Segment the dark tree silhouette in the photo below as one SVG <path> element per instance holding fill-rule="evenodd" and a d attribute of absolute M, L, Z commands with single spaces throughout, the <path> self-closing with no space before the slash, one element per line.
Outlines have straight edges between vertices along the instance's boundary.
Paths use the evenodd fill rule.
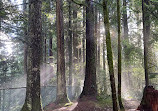
<path fill-rule="evenodd" d="M 80 96 L 80 98 L 85 97 L 92 97 L 96 98 L 97 93 L 96 76 L 96 54 L 95 47 L 96 47 L 94 35 L 94 16 L 93 7 L 92 0 L 86 0 L 87 7 L 86 8 L 86 63 L 85 78 L 83 90 Z"/>

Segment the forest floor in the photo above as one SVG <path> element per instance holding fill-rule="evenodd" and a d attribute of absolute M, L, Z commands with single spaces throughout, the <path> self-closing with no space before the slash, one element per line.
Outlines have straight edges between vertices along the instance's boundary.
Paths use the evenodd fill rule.
<path fill-rule="evenodd" d="M 113 111 L 111 106 L 107 105 L 99 105 L 101 104 L 95 101 L 87 100 L 86 101 L 84 100 L 85 101 L 73 102 L 72 103 L 70 106 L 64 106 L 63 104 L 59 105 L 55 105 L 55 103 L 51 103 L 44 108 L 44 111 Z M 137 107 L 138 107 L 140 102 L 136 100 L 124 100 L 124 106 L 126 110 L 127 111 L 136 111 Z"/>

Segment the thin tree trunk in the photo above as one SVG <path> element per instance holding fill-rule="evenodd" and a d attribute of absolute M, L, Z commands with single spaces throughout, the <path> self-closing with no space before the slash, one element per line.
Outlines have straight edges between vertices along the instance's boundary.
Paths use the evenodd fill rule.
<path fill-rule="evenodd" d="M 53 65 L 52 67 L 53 59 L 53 46 L 52 48 L 53 43 L 52 36 L 49 30 L 49 61 L 51 68 L 51 72 L 53 72 Z M 49 0 L 50 9 L 52 9 L 51 2 L 51 0 Z M 52 28 L 51 25 L 49 28 L 53 29 Z"/>
<path fill-rule="evenodd" d="M 24 74 L 27 75 L 27 61 L 28 51 L 27 53 L 28 48 L 28 44 L 25 42 L 24 46 Z M 27 21 L 24 21 L 24 39 L 26 40 L 24 41 L 27 41 L 27 27 L 28 27 L 27 24 L 28 24 Z M 23 13 L 26 18 L 27 16 L 26 14 L 27 10 L 26 0 L 23 0 L 24 5 L 23 8 Z"/>
<path fill-rule="evenodd" d="M 44 39 L 43 37 L 44 42 L 43 40 L 44 44 L 43 42 L 44 46 L 43 44 L 44 48 L 44 55 L 43 53 L 44 61 L 45 65 L 47 62 L 47 22 L 46 24 L 47 19 L 45 14 L 41 15 L 43 16 L 43 33 Z"/>
<path fill-rule="evenodd" d="M 86 61 L 85 55 L 85 51 L 86 49 L 85 44 L 86 34 L 85 36 L 85 31 L 83 31 L 82 45 L 83 54 L 82 52 L 83 56 L 82 54 L 83 58 L 83 59 L 82 63 L 83 61 L 82 65 L 83 63 L 82 70 L 82 74 L 86 73 L 85 72 L 85 59 Z M 83 5 L 83 29 L 85 29 L 85 22 L 86 24 L 85 20 L 86 22 L 86 16 L 85 11 L 86 9 Z"/>
<path fill-rule="evenodd" d="M 124 50 L 125 56 L 124 54 L 126 62 L 128 63 L 129 57 L 127 49 L 127 45 L 129 44 L 128 29 L 128 25 L 127 14 L 127 0 L 123 0 L 123 9 L 124 7 L 123 14 L 123 28 L 124 32 L 123 37 L 124 41 L 125 41 L 123 45 L 124 49 Z M 127 63 L 127 65 L 128 65 L 128 64 Z"/>
<path fill-rule="evenodd" d="M 69 46 L 68 50 L 69 48 L 69 85 L 70 89 L 69 87 L 70 95 L 70 97 L 72 97 L 72 18 L 71 20 L 72 14 L 72 10 L 70 9 L 72 9 L 71 5 L 71 1 L 69 1 L 69 43 L 68 48 Z M 73 98 L 69 98 L 71 99 Z"/>
<path fill-rule="evenodd" d="M 83 36 L 82 43 L 83 47 L 82 45 L 83 49 L 83 64 L 85 61 L 85 40 L 86 36 L 85 38 L 85 32 L 83 32 Z M 85 7 L 83 7 L 83 28 L 85 28 L 85 22 L 86 16 L 85 11 Z"/>
<path fill-rule="evenodd" d="M 145 78 L 145 86 L 143 95 L 140 105 L 142 108 L 147 105 L 146 101 L 145 90 L 149 84 L 149 76 L 148 78 L 149 70 L 148 55 L 148 45 L 149 47 L 148 43 L 150 34 L 150 17 L 147 7 L 148 9 L 149 3 L 149 1 L 147 0 L 142 0 L 142 12 L 143 16 L 142 14 L 143 24 L 143 33 L 144 49 L 144 62 Z"/>
<path fill-rule="evenodd" d="M 123 15 L 123 24 L 124 28 L 123 26 L 124 32 L 124 39 L 126 39 L 128 43 L 129 40 L 128 35 L 128 28 L 127 15 L 127 0 L 123 0 L 123 8 L 124 6 Z"/>
<path fill-rule="evenodd" d="M 106 64 L 105 60 L 106 62 L 105 53 L 105 44 L 106 40 L 105 42 L 105 36 L 103 36 L 103 69 L 105 74 L 104 77 L 104 86 L 103 84 L 104 88 L 104 93 L 107 94 L 107 82 L 106 79 L 107 81 L 106 76 Z"/>
<path fill-rule="evenodd" d="M 53 63 L 53 57 L 52 44 L 52 38 L 50 38 L 49 41 L 49 62 L 50 64 Z"/>
<path fill-rule="evenodd" d="M 74 60 L 73 60 L 75 64 L 77 63 L 79 58 L 78 57 L 78 52 L 77 45 L 78 47 L 78 42 L 79 38 L 78 40 L 77 29 L 77 5 L 75 4 L 73 4 L 73 33 L 72 31 L 73 35 L 73 52 Z"/>
<path fill-rule="evenodd" d="M 80 96 L 80 98 L 87 97 L 97 98 L 96 97 L 97 93 L 96 76 L 96 54 L 95 47 L 96 47 L 94 35 L 94 16 L 93 7 L 92 0 L 86 0 L 87 7 L 86 8 L 86 67 L 85 78 L 83 90 Z"/>
<path fill-rule="evenodd" d="M 148 44 L 150 33 L 150 20 L 149 13 L 147 9 L 147 5 L 149 5 L 149 1 L 147 0 L 142 0 L 142 5 L 143 19 L 143 34 L 144 48 L 144 63 L 145 77 L 145 85 L 148 86 L 149 84 L 149 79 L 148 75 L 149 71 L 149 68 L 148 65 L 149 67 L 148 62 Z"/>
<path fill-rule="evenodd" d="M 97 49 L 98 55 L 97 53 L 98 57 L 98 64 L 97 62 L 98 66 L 98 71 L 100 71 L 100 12 L 98 12 L 99 15 L 98 22 L 99 20 L 98 27 L 97 31 L 98 29 L 97 34 L 98 41 L 97 39 L 98 43 L 97 42 L 98 45 L 98 51 Z"/>
<path fill-rule="evenodd" d="M 111 87 L 112 95 L 113 107 L 113 111 L 118 111 L 117 100 L 116 92 L 115 81 L 114 73 L 113 62 L 113 57 L 111 44 L 110 31 L 109 16 L 108 7 L 107 2 L 108 4 L 108 0 L 103 0 L 103 7 L 104 23 L 106 31 L 106 43 L 107 53 L 107 57 L 109 69 L 110 79 Z"/>
<path fill-rule="evenodd" d="M 46 85 L 47 80 L 46 82 L 47 78 L 46 80 L 47 76 L 47 68 L 46 70 L 47 64 L 46 65 L 47 60 L 47 56 L 46 58 L 47 54 L 47 48 L 46 41 L 47 43 L 46 39 L 47 37 L 45 36 L 47 36 L 46 32 L 47 34 L 46 29 L 47 26 L 46 23 L 47 22 L 45 13 L 42 13 L 42 37 L 43 35 L 42 42 L 42 50 L 43 50 L 41 59 L 42 61 L 42 65 L 41 69 L 42 73 L 41 76 L 42 80 L 45 80 L 40 82 L 42 82 L 42 85 Z"/>
<path fill-rule="evenodd" d="M 121 61 L 122 63 L 121 59 L 122 61 L 121 54 L 121 19 L 120 4 L 120 0 L 117 0 L 117 15 L 118 29 L 118 98 L 119 106 L 121 111 L 125 111 L 122 101 L 121 94 L 121 72 L 122 70 L 121 71 L 122 66 L 120 65 L 122 65 Z"/>
<path fill-rule="evenodd" d="M 97 51 L 98 47 L 98 35 L 97 34 L 98 30 L 97 32 L 98 24 L 98 18 L 97 13 L 98 15 L 97 7 L 98 6 L 94 5 L 94 36 L 96 45 L 95 49 L 96 53 L 96 73 L 98 73 L 98 67 L 99 69 L 98 62 L 98 51 L 97 53 L 98 49 Z M 97 76 L 97 78 L 98 78 L 98 77 Z"/>
<path fill-rule="evenodd" d="M 64 34 L 63 19 L 63 5 L 62 0 L 57 0 L 56 3 L 56 9 L 57 25 L 57 92 L 56 103 L 63 103 L 68 102 L 66 90 L 66 86 L 65 71 L 65 61 L 64 46 Z"/>

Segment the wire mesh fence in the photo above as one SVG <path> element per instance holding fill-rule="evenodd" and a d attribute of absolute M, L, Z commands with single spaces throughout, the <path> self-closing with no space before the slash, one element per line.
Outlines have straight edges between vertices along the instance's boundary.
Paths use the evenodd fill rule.
<path fill-rule="evenodd" d="M 20 111 L 20 110 L 22 107 L 24 103 L 26 94 L 26 87 L 22 87 L 18 88 L 14 88 L 0 89 L 0 111 Z M 56 86 L 43 86 L 42 85 L 41 90 L 42 106 L 44 107 L 50 103 L 50 102 L 54 102 L 56 99 Z M 77 99 L 81 92 L 82 88 L 81 86 L 67 86 L 67 94 L 70 99 L 70 100 L 74 100 Z M 72 89 L 72 92 L 70 92 L 70 89 Z"/>

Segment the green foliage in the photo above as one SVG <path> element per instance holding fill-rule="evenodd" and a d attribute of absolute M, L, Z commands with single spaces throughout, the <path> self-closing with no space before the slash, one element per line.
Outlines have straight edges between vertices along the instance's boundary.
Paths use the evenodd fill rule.
<path fill-rule="evenodd" d="M 149 74 L 149 78 L 152 79 L 156 78 L 158 75 L 158 74 Z"/>
<path fill-rule="evenodd" d="M 4 18 L 3 19 L 7 18 L 7 13 L 5 9 L 4 10 L 4 5 L 2 1 L 0 1 L 0 18 Z"/>
<path fill-rule="evenodd" d="M 122 42 L 125 47 L 124 48 L 125 56 L 127 56 L 127 60 L 124 61 L 128 61 L 130 63 L 135 63 L 135 61 L 141 60 L 143 56 L 142 49 L 143 48 L 139 47 L 132 43 L 129 44 L 127 41 L 124 41 Z"/>

